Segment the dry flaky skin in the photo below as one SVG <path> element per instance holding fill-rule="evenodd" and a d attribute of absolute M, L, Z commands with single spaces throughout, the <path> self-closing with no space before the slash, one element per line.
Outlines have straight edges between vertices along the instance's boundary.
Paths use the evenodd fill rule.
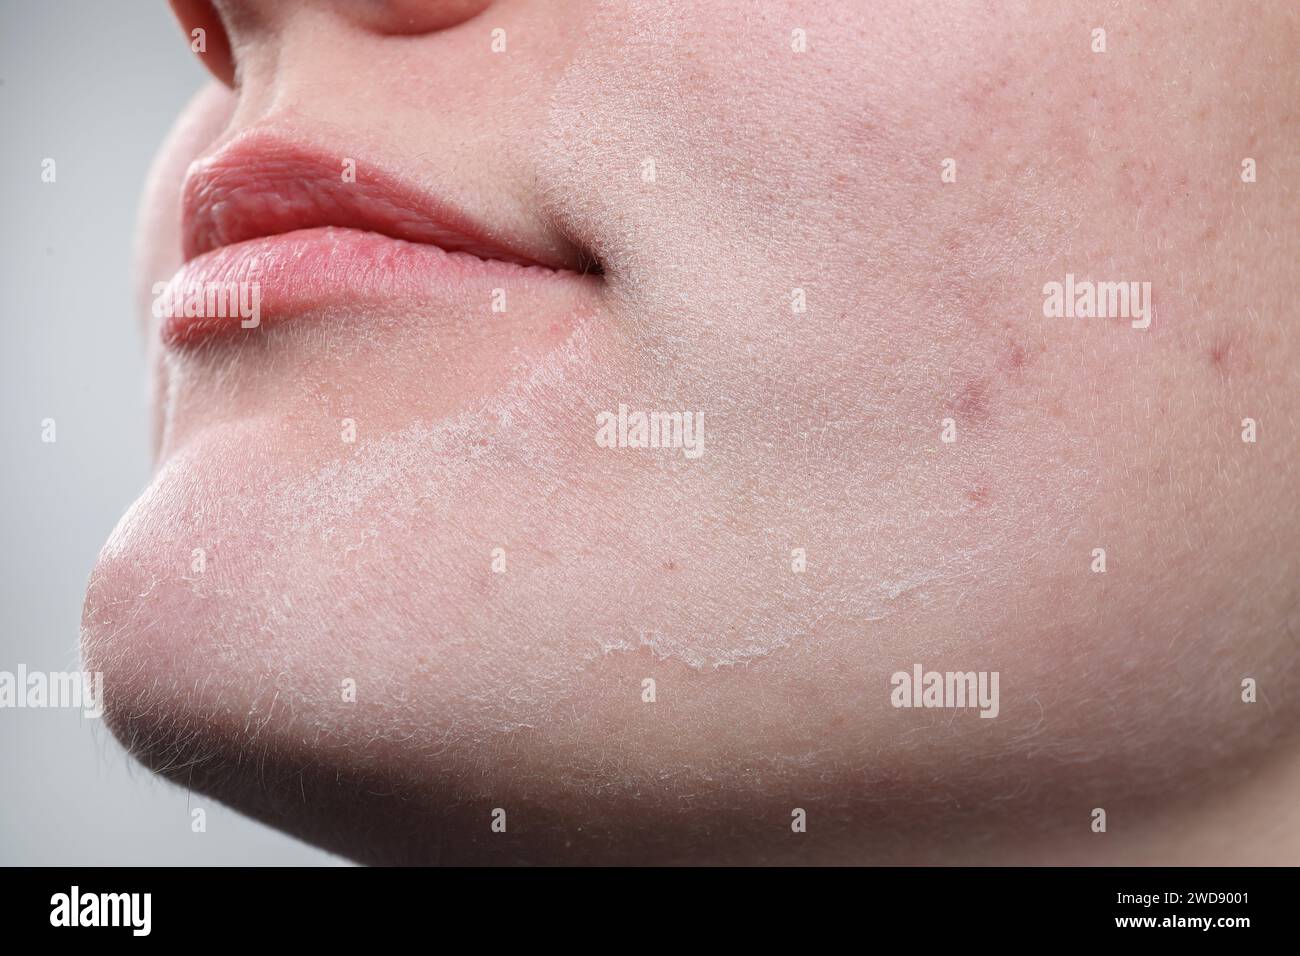
<path fill-rule="evenodd" d="M 154 480 L 108 542 L 88 591 L 84 644 L 88 666 L 105 671 L 111 726 L 148 765 L 307 839 L 364 861 L 1300 863 L 1295 812 L 1300 661 L 1296 497 L 1299 22 L 1294 4 L 884 3 L 504 4 L 450 30 L 410 38 L 371 32 L 323 5 L 231 3 L 244 84 L 235 126 L 298 117 L 413 164 L 431 188 L 454 181 L 510 225 L 550 229 L 596 256 L 605 275 L 575 296 L 521 275 L 505 317 L 468 295 L 288 324 L 241 345 L 158 359 L 160 463 Z M 213 89 L 198 98 L 157 166 L 146 205 L 141 280 L 145 289 L 177 265 L 174 196 L 184 166 L 221 132 L 233 98 Z M 1066 276 L 1152 283 L 1155 320 L 1142 332 L 1123 319 L 1044 319 L 1043 285 Z M 619 406 L 704 411 L 705 454 L 597 447 L 594 415 Z M 924 668 L 1000 672 L 1000 714 L 891 707 L 890 674 Z M 510 54 L 488 53 L 491 28 L 507 29 Z M 1258 681 L 1259 703 L 1241 702 L 1244 677 Z M 792 809 L 807 810 L 808 833 L 791 833 Z M 1257 160 L 1258 182 L 1241 181 L 1242 158 Z M 1258 442 L 1241 441 L 1242 419 L 1258 421 Z M 1093 808 L 1107 810 L 1107 833 L 1091 832 Z M 356 443 L 340 441 L 342 418 L 357 421 Z M 792 29 L 807 30 L 808 52 L 791 51 Z M 955 419 L 958 441 L 939 441 L 944 418 Z M 491 831 L 493 809 L 506 809 L 507 833 Z M 794 288 L 806 290 L 807 312 L 791 313 Z"/>

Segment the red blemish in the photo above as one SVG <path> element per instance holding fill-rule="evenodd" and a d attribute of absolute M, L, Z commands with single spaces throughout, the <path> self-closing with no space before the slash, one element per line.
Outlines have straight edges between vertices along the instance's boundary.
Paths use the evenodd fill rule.
<path fill-rule="evenodd" d="M 1228 333 L 1219 336 L 1213 341 L 1207 351 L 1207 356 L 1210 367 L 1221 374 L 1226 375 L 1234 371 L 1239 372 L 1248 365 L 1247 356 L 1240 346 L 1241 342 L 1240 336 Z"/>
<path fill-rule="evenodd" d="M 987 385 L 984 380 L 978 379 L 968 383 L 958 394 L 955 403 L 955 409 L 960 419 L 969 422 L 982 422 L 988 418 L 990 410 Z"/>
<path fill-rule="evenodd" d="M 676 570 L 677 566 L 675 562 L 672 559 L 665 561 L 663 566 L 666 571 L 672 571 Z"/>
<path fill-rule="evenodd" d="M 988 505 L 992 495 L 992 489 L 988 484 L 982 483 L 972 489 L 967 491 L 966 496 L 976 507 L 984 507 Z"/>
<path fill-rule="evenodd" d="M 1015 372 L 1022 370 L 1026 366 L 1028 359 L 1028 354 L 1026 349 L 1020 344 L 1015 342 L 1010 342 L 1002 363 L 1007 370 Z"/>

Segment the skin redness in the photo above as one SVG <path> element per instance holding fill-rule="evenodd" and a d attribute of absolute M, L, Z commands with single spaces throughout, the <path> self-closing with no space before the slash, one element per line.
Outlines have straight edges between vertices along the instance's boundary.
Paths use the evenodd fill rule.
<path fill-rule="evenodd" d="M 142 763 L 325 849 L 371 863 L 1296 863 L 1300 729 L 1297 273 L 1297 10 L 1289 3 L 909 2 L 543 0 L 493 3 L 176 0 L 186 44 L 202 28 L 211 81 L 181 113 L 150 174 L 141 209 L 136 282 L 152 377 L 156 470 L 103 549 L 85 598 L 84 666 L 102 674 L 106 722 Z"/>

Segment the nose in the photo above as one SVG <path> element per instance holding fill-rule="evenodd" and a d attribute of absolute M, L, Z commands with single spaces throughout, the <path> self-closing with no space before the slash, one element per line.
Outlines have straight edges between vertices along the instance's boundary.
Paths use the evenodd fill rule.
<path fill-rule="evenodd" d="M 360 26 L 378 33 L 394 35 L 414 35 L 449 29 L 474 17 L 491 5 L 492 0 L 338 0 L 337 6 L 342 14 Z"/>
<path fill-rule="evenodd" d="M 238 42 L 232 44 L 231 38 L 244 30 L 276 24 L 292 14 L 293 8 L 308 5 L 317 10 L 326 10 L 361 29 L 381 35 L 416 35 L 451 29 L 479 15 L 491 5 L 494 0 L 171 0 L 171 6 L 201 61 L 218 80 L 234 88 Z"/>
<path fill-rule="evenodd" d="M 201 63 L 222 83 L 233 88 L 235 81 L 234 60 L 227 31 L 213 4 L 207 0 L 171 0 L 171 6 L 189 40 L 192 49 L 198 56 Z"/>

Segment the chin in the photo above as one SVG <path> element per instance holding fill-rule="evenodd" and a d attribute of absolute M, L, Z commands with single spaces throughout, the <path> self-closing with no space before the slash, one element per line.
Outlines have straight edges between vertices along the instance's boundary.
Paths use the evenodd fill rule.
<path fill-rule="evenodd" d="M 82 634 L 86 668 L 104 673 L 106 720 L 116 736 L 150 770 L 326 849 L 366 863 L 1022 863 L 1046 845 L 1061 862 L 1219 862 L 1210 850 L 1184 858 L 1139 839 L 1145 825 L 1173 813 L 1189 793 L 1207 800 L 1263 773 L 1283 722 L 1240 704 L 1238 672 L 1260 675 L 1274 689 L 1294 680 L 1291 659 L 1257 634 L 1230 643 L 1217 634 L 1169 653 L 1183 624 L 1145 596 L 1176 585 L 1157 571 L 1136 590 L 1116 589 L 1104 603 L 1040 565 L 1024 578 L 990 569 L 982 582 L 917 577 L 882 608 L 866 607 L 875 571 L 849 563 L 792 584 L 786 558 L 755 571 L 751 530 L 728 526 L 721 501 L 697 511 L 672 496 L 679 481 L 584 462 L 563 475 L 504 440 L 478 453 L 472 473 L 449 451 L 446 425 L 402 426 L 359 446 L 289 438 L 283 420 L 250 420 L 206 427 L 172 451 L 104 548 L 88 589 Z M 894 686 L 914 671 L 998 673 L 996 711 L 929 709 L 918 696 L 901 707 Z M 592 507 L 617 491 L 617 500 L 669 503 L 597 530 Z M 1133 829 L 1131 842 L 1099 848 L 1087 820 L 1097 806 Z M 818 825 L 791 841 L 791 814 L 800 809 Z"/>

